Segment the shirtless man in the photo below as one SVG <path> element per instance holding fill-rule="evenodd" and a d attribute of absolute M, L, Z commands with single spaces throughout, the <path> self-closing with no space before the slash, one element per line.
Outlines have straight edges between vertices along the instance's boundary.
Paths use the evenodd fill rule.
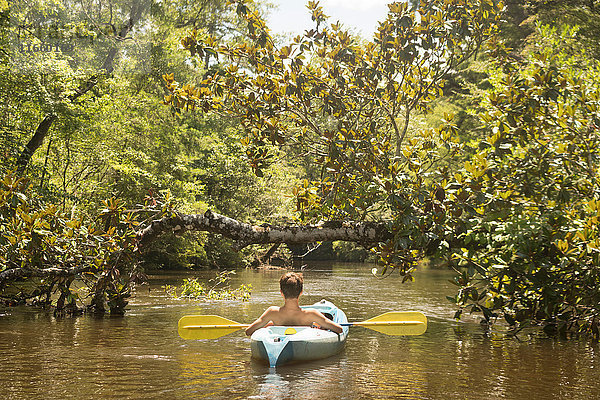
<path fill-rule="evenodd" d="M 246 335 L 251 336 L 257 329 L 272 325 L 305 326 L 311 326 L 314 324 L 323 329 L 328 329 L 340 334 L 343 330 L 340 325 L 330 320 L 317 310 L 311 309 L 302 309 L 299 305 L 299 297 L 302 292 L 303 286 L 303 278 L 302 274 L 292 272 L 288 272 L 280 278 L 280 290 L 286 303 L 281 307 L 271 306 L 255 321 L 245 330 Z"/>

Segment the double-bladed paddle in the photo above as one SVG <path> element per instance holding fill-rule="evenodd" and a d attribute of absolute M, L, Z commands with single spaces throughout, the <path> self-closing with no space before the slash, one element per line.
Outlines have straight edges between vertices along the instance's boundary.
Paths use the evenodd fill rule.
<path fill-rule="evenodd" d="M 423 313 L 419 312 L 408 311 L 406 312 L 387 312 L 362 322 L 342 323 L 341 326 L 361 326 L 389 335 L 422 335 L 427 329 L 427 318 Z"/>
<path fill-rule="evenodd" d="M 389 335 L 421 335 L 427 330 L 427 319 L 425 315 L 419 312 L 388 312 L 362 322 L 344 323 L 339 325 L 346 326 L 361 326 Z M 223 317 L 214 315 L 189 315 L 181 318 L 178 324 L 178 331 L 180 336 L 184 339 L 215 339 L 241 329 L 246 328 L 251 324 L 241 324 Z"/>

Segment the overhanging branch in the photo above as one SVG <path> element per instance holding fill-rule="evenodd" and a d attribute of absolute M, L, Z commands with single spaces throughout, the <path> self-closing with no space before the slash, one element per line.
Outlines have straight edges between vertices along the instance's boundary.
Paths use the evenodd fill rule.
<path fill-rule="evenodd" d="M 390 239 L 392 235 L 385 224 L 370 222 L 329 222 L 313 225 L 300 225 L 278 226 L 264 225 L 258 226 L 244 223 L 208 210 L 203 214 L 194 214 L 190 215 L 178 213 L 155 221 L 138 233 L 139 248 L 143 250 L 146 245 L 163 234 L 168 232 L 181 233 L 185 231 L 202 231 L 220 234 L 237 242 L 235 248 L 240 249 L 252 244 L 264 244 L 275 243 L 298 244 L 311 243 L 321 241 L 347 241 L 359 243 L 367 246 Z"/>

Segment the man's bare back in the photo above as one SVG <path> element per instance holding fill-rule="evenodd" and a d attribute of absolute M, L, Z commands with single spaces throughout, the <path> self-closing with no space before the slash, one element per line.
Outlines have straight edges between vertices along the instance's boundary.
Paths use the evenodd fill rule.
<path fill-rule="evenodd" d="M 257 329 L 270 325 L 301 326 L 311 326 L 315 324 L 324 329 L 328 329 L 338 333 L 342 333 L 342 327 L 338 324 L 330 320 L 317 310 L 311 309 L 303 309 L 298 306 L 297 307 L 289 306 L 287 300 L 285 305 L 281 307 L 273 306 L 269 307 L 251 326 L 246 329 L 246 334 L 250 335 Z"/>
<path fill-rule="evenodd" d="M 311 309 L 302 309 L 299 305 L 299 297 L 302 292 L 302 287 L 303 279 L 301 274 L 290 272 L 282 276 L 280 280 L 280 289 L 286 303 L 282 307 L 272 306 L 268 308 L 263 314 L 248 327 L 245 332 L 249 336 L 257 330 L 263 327 L 271 325 L 298 326 L 311 326 L 314 324 L 323 329 L 327 329 L 339 333 L 343 331 L 342 326 L 330 320 L 317 310 Z"/>

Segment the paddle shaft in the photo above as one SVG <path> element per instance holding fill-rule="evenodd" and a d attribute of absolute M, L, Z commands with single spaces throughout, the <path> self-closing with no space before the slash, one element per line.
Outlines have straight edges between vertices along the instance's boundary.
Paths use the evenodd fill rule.
<path fill-rule="evenodd" d="M 250 324 L 232 324 L 230 325 L 187 325 L 186 324 L 185 329 L 221 329 L 234 328 L 241 329 L 246 328 L 250 326 Z"/>
<path fill-rule="evenodd" d="M 414 325 L 419 325 L 425 323 L 422 321 L 378 321 L 368 322 L 366 321 L 364 322 L 342 323 L 338 325 L 343 326 L 395 326 Z"/>
<path fill-rule="evenodd" d="M 343 326 L 375 326 L 379 325 L 386 326 L 417 325 L 424 323 L 421 321 L 381 321 L 379 322 L 364 322 L 342 323 L 338 325 Z M 250 326 L 250 324 L 231 324 L 229 325 L 186 325 L 184 329 L 215 329 L 234 328 L 241 329 L 246 328 Z"/>
<path fill-rule="evenodd" d="M 365 321 L 339 324 L 342 326 L 360 326 L 390 335 L 419 335 L 425 332 L 427 328 L 427 319 L 422 313 L 416 312 L 388 312 Z M 178 331 L 180 336 L 185 339 L 215 339 L 241 329 L 247 328 L 251 324 L 242 324 L 219 316 L 211 315 L 182 316 L 178 324 Z"/>

